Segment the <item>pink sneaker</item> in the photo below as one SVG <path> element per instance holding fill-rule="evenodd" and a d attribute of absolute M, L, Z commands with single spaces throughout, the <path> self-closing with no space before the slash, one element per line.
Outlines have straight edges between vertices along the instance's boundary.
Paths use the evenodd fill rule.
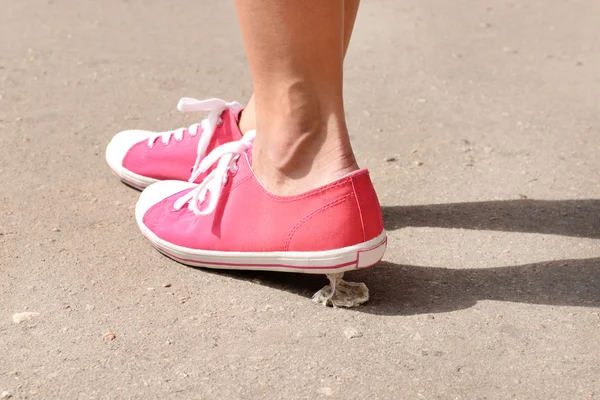
<path fill-rule="evenodd" d="M 329 184 L 299 195 L 283 197 L 268 193 L 256 178 L 251 168 L 251 147 L 255 132 L 248 132 L 241 140 L 220 146 L 203 159 L 198 170 L 207 171 L 216 163 L 215 167 L 201 184 L 176 181 L 165 181 L 152 185 L 143 191 L 136 206 L 136 220 L 144 236 L 160 251 L 172 259 L 188 265 L 222 269 L 243 269 L 328 274 L 369 267 L 380 261 L 386 249 L 387 237 L 384 230 L 380 205 L 367 170 L 359 170 Z"/>
<path fill-rule="evenodd" d="M 115 135 L 107 147 L 106 152 L 106 161 L 115 174 L 124 182 L 138 189 L 142 189 L 158 181 L 170 179 L 181 180 L 189 180 L 193 169 L 197 168 L 203 157 L 215 148 L 225 143 L 238 140 L 242 137 L 237 124 L 239 113 L 242 109 L 241 104 L 234 102 L 226 102 L 220 99 L 198 100 L 183 97 L 179 102 L 177 107 L 179 111 L 185 112 L 196 111 L 210 111 L 207 117 L 199 124 L 194 124 L 189 127 L 161 133 L 142 130 L 131 130 L 123 131 Z M 200 182 L 205 175 L 196 175 L 192 181 Z"/>

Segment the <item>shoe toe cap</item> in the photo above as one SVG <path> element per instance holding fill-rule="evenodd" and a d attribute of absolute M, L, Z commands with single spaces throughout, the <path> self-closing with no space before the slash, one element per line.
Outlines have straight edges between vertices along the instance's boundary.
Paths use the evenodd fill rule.
<path fill-rule="evenodd" d="M 139 225 L 142 226 L 144 217 L 148 210 L 155 205 L 165 199 L 175 194 L 196 186 L 196 184 L 188 182 L 170 180 L 172 181 L 163 181 L 155 183 L 143 190 L 136 205 L 135 214 L 136 212 L 136 219 Z"/>
<path fill-rule="evenodd" d="M 119 172 L 123 166 L 123 161 L 127 153 L 133 146 L 141 141 L 146 140 L 155 134 L 154 132 L 141 130 L 128 130 L 117 133 L 108 145 L 106 151 L 106 160 L 109 165 L 114 171 Z"/>

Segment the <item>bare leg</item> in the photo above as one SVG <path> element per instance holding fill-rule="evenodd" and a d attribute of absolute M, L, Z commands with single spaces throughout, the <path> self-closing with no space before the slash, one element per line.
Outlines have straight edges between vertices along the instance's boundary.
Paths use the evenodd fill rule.
<path fill-rule="evenodd" d="M 275 194 L 286 195 L 296 194 L 327 183 L 358 169 L 351 147 L 344 115 L 342 91 L 342 75 L 344 51 L 344 0 L 306 0 L 299 2 L 272 0 L 236 0 L 236 7 L 254 83 L 257 133 L 253 153 L 253 170 L 266 188 Z"/>
<path fill-rule="evenodd" d="M 360 0 L 344 0 L 344 53 L 346 53 L 349 46 L 360 2 Z M 244 133 L 251 130 L 256 129 L 256 121 L 255 112 L 254 95 L 252 95 L 247 104 L 241 117 L 239 124 L 240 130 Z"/>

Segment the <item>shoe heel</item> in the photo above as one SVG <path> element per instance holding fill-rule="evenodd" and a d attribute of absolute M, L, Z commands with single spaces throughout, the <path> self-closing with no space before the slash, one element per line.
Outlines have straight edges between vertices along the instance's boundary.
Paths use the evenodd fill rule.
<path fill-rule="evenodd" d="M 370 248 L 358 251 L 357 256 L 357 269 L 367 268 L 372 266 L 378 263 L 382 259 L 387 247 L 387 234 L 383 241 L 376 245 Z"/>

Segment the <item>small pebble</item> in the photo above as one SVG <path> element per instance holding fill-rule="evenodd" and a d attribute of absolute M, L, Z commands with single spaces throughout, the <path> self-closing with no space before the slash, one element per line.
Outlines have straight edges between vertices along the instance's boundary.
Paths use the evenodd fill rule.
<path fill-rule="evenodd" d="M 0 399 L 7 399 L 12 397 L 12 394 L 11 393 L 7 391 L 3 391 L 0 395 Z"/>
<path fill-rule="evenodd" d="M 112 341 L 112 340 L 116 339 L 116 334 L 110 331 L 109 331 L 103 335 L 107 339 Z"/>
<path fill-rule="evenodd" d="M 363 334 L 354 328 L 350 327 L 349 327 L 344 330 L 344 336 L 345 334 L 346 338 L 351 339 L 361 337 L 363 336 Z"/>
<path fill-rule="evenodd" d="M 413 163 L 417 166 L 422 166 L 424 163 L 421 161 L 416 161 Z"/>
<path fill-rule="evenodd" d="M 55 232 L 60 232 L 60 229 L 58 228 L 53 228 L 52 231 Z"/>
<path fill-rule="evenodd" d="M 389 157 L 384 160 L 387 162 L 393 162 L 397 161 L 397 158 L 395 157 Z"/>
<path fill-rule="evenodd" d="M 30 320 L 34 317 L 36 317 L 40 315 L 40 313 L 36 312 L 20 312 L 22 313 L 17 313 L 13 314 L 13 322 L 15 323 L 19 323 Z"/>
<path fill-rule="evenodd" d="M 163 284 L 164 289 L 165 288 L 168 288 L 172 286 L 172 284 L 170 283 L 165 283 L 167 284 Z"/>

